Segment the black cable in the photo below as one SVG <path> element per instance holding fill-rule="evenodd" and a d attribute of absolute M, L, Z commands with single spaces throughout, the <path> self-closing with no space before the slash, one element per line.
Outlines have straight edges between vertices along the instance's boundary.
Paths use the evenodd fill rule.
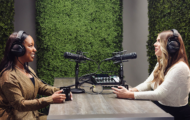
<path fill-rule="evenodd" d="M 81 85 L 84 83 L 87 83 L 90 79 L 86 80 L 85 80 L 78 84 Z M 90 82 L 89 81 L 89 83 L 90 83 Z"/>
<path fill-rule="evenodd" d="M 96 71 L 97 72 L 93 73 L 86 74 L 78 78 L 78 81 L 80 81 L 84 78 L 87 77 L 91 77 L 91 75 L 93 75 L 97 73 L 98 71 L 98 67 Z M 72 87 L 76 85 L 74 83 L 73 85 L 67 86 L 68 87 Z M 79 85 L 79 86 L 84 83 L 83 81 L 77 85 Z M 87 78 L 89 79 L 84 82 L 88 82 L 92 79 Z M 98 66 L 98 63 L 96 61 L 92 60 L 90 61 L 94 61 L 97 65 Z"/>
<path fill-rule="evenodd" d="M 80 77 L 79 80 L 79 81 L 83 81 L 80 83 L 79 82 L 79 87 L 86 87 L 81 85 L 84 83 L 94 84 L 92 83 L 94 82 L 92 82 L 90 77 L 96 73 L 99 69 L 103 72 L 105 72 L 101 70 L 100 67 L 101 63 L 106 60 L 102 60 L 98 66 L 98 70 L 94 73 L 87 74 Z M 99 92 L 95 92 L 94 90 L 94 86 L 92 85 L 93 86 L 89 88 L 92 89 L 92 93 L 86 92 L 85 90 L 86 93 L 95 95 L 98 94 L 113 94 L 113 92 L 109 93 L 102 93 L 103 91 L 104 90 L 102 85 L 101 84 L 102 90 Z M 119 72 L 117 71 L 106 71 L 109 72 Z M 83 79 L 87 79 L 88 80 L 83 80 Z M 90 86 L 85 86 L 88 87 Z"/>
<path fill-rule="evenodd" d="M 21 64 L 22 65 L 23 65 L 24 69 L 28 72 L 28 70 L 26 68 L 25 64 L 22 64 L 19 59 L 18 60 L 18 56 L 17 55 L 17 59 Z"/>
<path fill-rule="evenodd" d="M 99 68 L 97 68 L 96 72 L 92 73 L 86 74 L 80 77 L 83 77 L 95 74 L 98 72 Z M 93 60 L 90 60 L 96 63 L 98 67 L 100 65 L 95 61 Z M 80 79 L 80 78 L 79 77 L 79 79 Z"/>

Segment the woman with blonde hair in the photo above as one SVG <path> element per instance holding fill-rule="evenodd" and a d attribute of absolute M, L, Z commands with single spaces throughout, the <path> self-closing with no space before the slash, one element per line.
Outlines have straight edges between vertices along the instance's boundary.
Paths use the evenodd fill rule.
<path fill-rule="evenodd" d="M 156 43 L 154 43 L 155 50 L 155 54 L 157 57 L 157 63 L 153 71 L 150 76 L 146 79 L 146 81 L 135 87 L 128 90 L 121 86 L 117 88 L 111 88 L 113 89 L 115 94 L 117 94 L 117 97 L 121 98 L 144 99 L 151 100 L 155 101 L 156 106 L 157 105 L 167 112 L 174 116 L 175 120 L 190 120 L 190 108 L 188 104 L 188 100 L 190 89 L 190 72 L 189 65 L 188 61 L 184 44 L 181 36 L 176 29 L 171 29 L 173 30 L 162 31 L 164 32 L 159 33 L 157 38 Z"/>

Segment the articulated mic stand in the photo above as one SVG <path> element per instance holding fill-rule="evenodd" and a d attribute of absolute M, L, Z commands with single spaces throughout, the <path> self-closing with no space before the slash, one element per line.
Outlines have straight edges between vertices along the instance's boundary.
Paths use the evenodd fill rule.
<path fill-rule="evenodd" d="M 127 88 L 128 90 L 128 85 L 126 85 L 124 80 L 122 79 L 124 78 L 123 73 L 123 66 L 122 61 L 119 61 L 120 65 L 119 76 L 121 81 L 121 85 Z M 127 62 L 126 60 L 125 62 Z"/>
<path fill-rule="evenodd" d="M 78 88 L 79 83 L 78 78 L 79 69 L 79 65 L 80 61 L 76 61 L 75 72 L 75 88 L 71 89 L 71 92 L 74 93 L 85 93 L 85 90 L 80 88 Z"/>

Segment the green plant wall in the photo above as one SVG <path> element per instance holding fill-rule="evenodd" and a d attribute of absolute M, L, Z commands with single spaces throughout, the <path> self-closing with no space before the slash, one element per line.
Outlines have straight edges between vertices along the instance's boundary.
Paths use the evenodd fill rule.
<path fill-rule="evenodd" d="M 0 62 L 3 57 L 5 46 L 7 40 L 9 36 L 14 30 L 14 26 L 13 22 L 14 16 L 14 0 L 0 0 Z"/>
<path fill-rule="evenodd" d="M 54 78 L 57 77 L 75 77 L 75 63 L 63 57 L 64 52 L 79 51 L 87 52 L 86 57 L 93 59 L 93 60 L 97 62 L 90 61 L 86 61 L 86 63 L 79 63 L 79 76 L 90 73 L 94 73 L 98 67 L 96 63 L 99 63 L 100 61 L 112 56 L 111 52 L 122 51 L 122 2 L 121 0 L 36 0 L 36 13 L 37 47 L 37 72 L 39 77 L 44 80 L 50 84 L 53 84 Z M 119 69 L 118 64 L 113 64 L 113 62 L 103 62 L 100 67 L 104 71 L 118 71 Z M 110 74 L 116 74 L 115 72 Z"/>
<path fill-rule="evenodd" d="M 157 34 L 164 30 L 169 30 L 174 28 L 178 30 L 182 37 L 185 45 L 188 58 L 188 59 L 190 63 L 190 23 L 190 1 L 188 0 L 148 0 L 148 7 L 149 27 L 149 34 L 147 44 L 147 52 L 149 64 L 149 73 L 151 73 L 156 63 L 156 57 L 154 53 L 154 48 L 153 44 L 156 42 Z"/>
<path fill-rule="evenodd" d="M 156 57 L 154 53 L 154 48 L 153 44 L 157 41 L 156 40 L 158 33 L 164 30 L 169 30 L 174 28 L 178 30 L 182 37 L 185 45 L 188 58 L 190 64 L 190 1 L 188 0 L 148 0 L 148 7 L 149 27 L 149 34 L 147 44 L 147 51 L 149 66 L 149 73 L 151 73 L 156 63 Z"/>

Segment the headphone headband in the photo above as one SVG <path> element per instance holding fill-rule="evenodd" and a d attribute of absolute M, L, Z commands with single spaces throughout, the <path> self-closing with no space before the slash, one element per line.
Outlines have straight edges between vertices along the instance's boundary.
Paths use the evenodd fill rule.
<path fill-rule="evenodd" d="M 173 36 L 176 37 L 178 37 L 178 31 L 175 29 L 171 29 L 172 33 L 173 31 Z"/>
<path fill-rule="evenodd" d="M 21 32 L 20 30 L 17 34 L 17 37 L 15 38 L 17 38 L 19 43 L 22 43 L 22 36 L 24 32 L 25 34 L 25 32 L 21 30 Z"/>
<path fill-rule="evenodd" d="M 24 55 L 26 50 L 25 51 L 25 47 L 22 45 L 22 41 L 23 43 L 22 37 L 25 32 L 21 30 L 21 31 L 18 32 L 16 37 L 16 41 L 14 42 L 13 43 L 11 49 L 11 53 L 18 57 L 23 56 Z"/>

